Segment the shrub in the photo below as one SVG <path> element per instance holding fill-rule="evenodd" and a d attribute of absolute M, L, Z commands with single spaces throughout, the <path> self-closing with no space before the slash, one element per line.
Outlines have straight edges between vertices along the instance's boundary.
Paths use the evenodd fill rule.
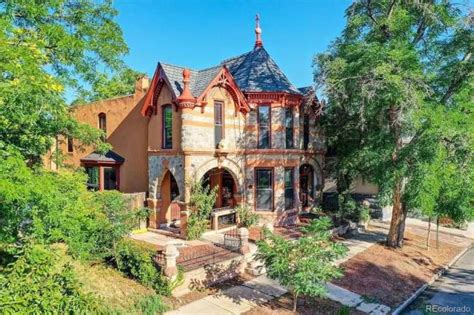
<path fill-rule="evenodd" d="M 191 193 L 189 205 L 193 210 L 190 215 L 188 219 L 187 226 L 187 239 L 192 240 L 199 239 L 206 230 L 208 226 L 211 214 L 216 200 L 218 186 L 214 187 L 211 191 L 209 188 L 205 187 L 199 182 L 192 182 L 191 185 Z"/>
<path fill-rule="evenodd" d="M 239 217 L 239 222 L 240 226 L 245 227 L 247 228 L 255 225 L 258 224 L 260 217 L 258 214 L 251 210 L 249 206 L 247 205 L 239 205 L 236 209 L 237 213 Z"/>
<path fill-rule="evenodd" d="M 60 253 L 44 245 L 29 243 L 24 246 L 17 255 L 16 260 L 3 269 L 0 275 L 0 314 L 28 314 L 33 311 L 40 314 L 58 314 L 93 313 L 100 309 L 99 301 L 89 295 L 82 292 L 72 268 L 69 264 L 61 264 Z"/>
<path fill-rule="evenodd" d="M 321 219 L 313 220 L 310 225 L 301 230 L 306 234 L 295 241 L 289 240 L 265 230 L 265 239 L 257 242 L 258 250 L 255 258 L 264 263 L 267 273 L 270 278 L 278 280 L 281 284 L 289 289 L 293 296 L 294 301 L 293 310 L 296 311 L 297 299 L 300 295 L 325 297 L 327 291 L 325 284 L 333 279 L 342 275 L 341 270 L 334 265 L 333 262 L 344 255 L 347 249 L 343 244 L 332 242 L 329 230 L 331 223 L 327 217 Z"/>
<path fill-rule="evenodd" d="M 76 258 L 91 260 L 99 260 L 112 256 L 114 243 L 130 231 L 134 213 L 127 210 L 121 194 L 117 192 L 91 192 L 86 189 L 86 175 L 81 171 L 72 171 L 64 169 L 58 172 L 52 172 L 42 169 L 34 169 L 28 168 L 24 161 L 13 153 L 8 154 L 0 150 L 0 218 L 0 242 L 7 243 L 14 243 L 26 237 L 33 237 L 37 240 L 44 243 L 67 242 L 70 253 Z"/>
<path fill-rule="evenodd" d="M 153 289 L 158 293 L 165 295 L 171 295 L 171 288 L 169 282 L 162 274 L 159 268 L 156 264 L 153 259 L 156 253 L 156 249 L 152 246 L 146 243 L 128 239 L 124 239 L 118 243 L 115 250 L 115 261 L 119 270 L 130 277 L 135 279 L 144 285 Z"/>

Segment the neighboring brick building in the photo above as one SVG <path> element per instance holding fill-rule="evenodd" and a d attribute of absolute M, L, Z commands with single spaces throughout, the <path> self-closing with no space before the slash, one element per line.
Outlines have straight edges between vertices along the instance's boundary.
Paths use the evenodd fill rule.
<path fill-rule="evenodd" d="M 98 126 L 106 113 L 108 141 L 113 145 L 114 152 L 105 157 L 85 152 L 74 156 L 74 163 L 88 166 L 113 164 L 118 173 L 119 181 L 118 189 L 125 192 L 143 191 L 147 187 L 149 207 L 154 210 L 149 222 L 151 228 L 156 228 L 186 217 L 186 206 L 189 201 L 191 180 L 199 180 L 210 187 L 219 186 L 219 195 L 216 202 L 216 209 L 231 209 L 243 201 L 269 221 L 279 224 L 292 222 L 302 207 L 309 206 L 320 197 L 323 186 L 322 168 L 324 164 L 325 145 L 318 126 L 318 119 L 321 108 L 311 88 L 298 89 L 292 85 L 263 47 L 261 39 L 261 31 L 257 22 L 255 47 L 250 52 L 225 60 L 218 65 L 207 69 L 193 70 L 159 62 L 148 89 L 138 89 L 133 96 L 127 96 L 123 102 L 129 104 L 120 109 L 115 103 L 122 98 L 83 105 L 74 111 L 78 119 Z M 123 111 L 115 123 L 115 132 L 109 129 L 109 116 L 117 111 Z M 100 188 L 105 189 L 104 183 L 109 181 L 102 168 L 98 175 L 101 179 Z M 114 139 L 114 133 L 121 129 L 120 138 Z M 62 150 L 67 151 L 67 145 L 63 144 Z"/>

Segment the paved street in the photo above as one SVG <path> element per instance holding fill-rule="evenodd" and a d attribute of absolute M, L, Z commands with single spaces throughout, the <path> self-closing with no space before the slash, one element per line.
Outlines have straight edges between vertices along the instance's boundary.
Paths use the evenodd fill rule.
<path fill-rule="evenodd" d="M 403 314 L 415 315 L 428 313 L 441 314 L 474 314 L 474 248 L 472 248 L 451 267 L 445 275 L 441 277 L 421 295 L 407 308 Z M 448 307 L 444 309 L 440 308 L 434 309 L 435 306 Z"/>

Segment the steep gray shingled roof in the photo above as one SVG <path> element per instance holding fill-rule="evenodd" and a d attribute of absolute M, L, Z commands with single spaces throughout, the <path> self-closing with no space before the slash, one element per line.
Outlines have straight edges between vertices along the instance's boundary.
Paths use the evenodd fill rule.
<path fill-rule="evenodd" d="M 221 63 L 228 68 L 240 89 L 247 92 L 284 92 L 296 94 L 301 94 L 301 92 L 292 84 L 263 47 L 256 47 L 255 49 L 249 52 L 233 58 L 225 60 Z"/>
<path fill-rule="evenodd" d="M 192 93 L 195 97 L 199 96 L 206 88 L 215 77 L 222 68 L 223 66 L 220 65 L 201 70 L 197 70 L 189 69 L 191 74 L 190 79 L 190 89 Z M 178 96 L 181 94 L 183 87 L 183 78 L 182 73 L 185 68 L 179 66 L 162 63 L 160 63 L 171 85 L 176 96 Z"/>
<path fill-rule="evenodd" d="M 216 76 L 223 66 L 227 67 L 232 75 L 240 90 L 247 92 L 285 92 L 295 94 L 305 94 L 292 84 L 263 47 L 258 47 L 253 50 L 244 54 L 222 61 L 220 65 L 201 70 L 197 70 L 189 69 L 191 73 L 190 82 L 190 88 L 192 93 L 195 97 L 199 96 Z M 183 79 L 182 74 L 184 67 L 164 63 L 160 63 L 171 85 L 176 96 L 180 95 L 182 91 L 182 81 Z"/>

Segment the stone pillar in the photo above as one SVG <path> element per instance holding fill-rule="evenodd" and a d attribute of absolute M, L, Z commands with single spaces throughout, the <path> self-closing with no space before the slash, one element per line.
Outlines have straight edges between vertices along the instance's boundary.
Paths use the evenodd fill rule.
<path fill-rule="evenodd" d="M 176 260 L 179 255 L 179 252 L 174 244 L 167 244 L 165 248 L 165 250 L 164 255 L 165 253 L 164 275 L 170 279 L 173 280 L 176 278 L 178 271 L 176 263 Z"/>
<path fill-rule="evenodd" d="M 187 235 L 187 224 L 188 218 L 190 214 L 190 211 L 187 205 L 183 205 L 185 206 L 181 209 L 180 216 L 180 236 L 185 239 L 186 239 Z"/>
<path fill-rule="evenodd" d="M 147 198 L 147 206 L 150 210 L 151 208 L 151 213 L 149 217 L 149 227 L 154 229 L 158 229 L 159 227 L 159 216 L 161 204 L 161 199 Z"/>
<path fill-rule="evenodd" d="M 264 239 L 265 237 L 265 230 L 267 230 L 272 233 L 273 233 L 274 229 L 274 227 L 272 223 L 270 223 L 268 222 L 264 224 L 262 228 L 261 234 L 261 238 Z"/>
<path fill-rule="evenodd" d="M 249 232 L 247 228 L 240 228 L 239 230 L 239 234 L 241 243 L 240 246 L 240 250 L 241 254 L 247 254 L 250 252 L 249 245 Z"/>

